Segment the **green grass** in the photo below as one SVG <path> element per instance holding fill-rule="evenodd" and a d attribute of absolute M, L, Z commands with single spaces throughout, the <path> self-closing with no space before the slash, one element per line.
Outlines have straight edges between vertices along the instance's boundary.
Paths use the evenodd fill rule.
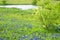
<path fill-rule="evenodd" d="M 40 38 L 38 40 L 41 40 L 42 39 L 42 40 L 59 40 L 60 38 L 59 38 L 60 36 L 59 35 L 60 35 L 59 33 L 56 33 L 55 31 L 47 31 L 46 29 L 44 29 L 45 25 L 43 25 L 43 22 L 41 22 L 42 19 L 41 20 L 39 14 L 36 14 L 34 13 L 34 10 L 21 10 L 21 9 L 16 9 L 16 8 L 0 8 L 0 38 L 1 40 L 30 40 L 31 38 L 32 40 L 36 38 Z M 44 10 L 40 12 L 43 12 L 44 15 L 45 15 L 44 13 L 46 13 L 45 11 L 47 10 Z M 24 35 L 27 35 L 27 37 L 25 38 Z M 46 18 L 44 17 L 44 18 Z M 37 11 L 37 10 L 36 11 Z M 47 11 L 48 12 L 48 11 Z M 47 22 L 47 21 L 46 21 Z M 56 36 L 57 35 L 57 36 Z"/>
<path fill-rule="evenodd" d="M 0 0 L 0 4 L 3 4 L 2 1 L 3 0 Z"/>
<path fill-rule="evenodd" d="M 60 40 L 60 2 L 58 1 L 59 2 L 55 2 L 53 3 L 55 4 L 51 4 L 54 2 L 48 3 L 50 2 L 46 0 L 45 2 L 45 0 L 43 0 L 44 2 L 43 1 L 42 5 L 41 4 L 39 1 L 40 4 L 37 4 L 42 6 L 43 8 L 39 8 L 36 10 L 32 9 L 34 10 L 30 9 L 32 10 L 24 10 L 13 8 L 0 8 L 0 40 Z M 8 1 L 10 2 L 12 0 Z M 46 5 L 46 1 L 47 1 L 47 3 Z M 11 5 L 13 3 L 12 1 Z M 18 1 L 18 3 L 19 3 L 19 2 Z M 48 6 L 48 4 L 49 4 L 49 5 Z"/>
<path fill-rule="evenodd" d="M 32 0 L 6 0 L 6 4 L 22 4 L 20 5 L 27 4 L 32 4 Z M 0 4 L 3 4 L 3 0 L 0 0 Z"/>
<path fill-rule="evenodd" d="M 16 0 L 18 1 L 14 0 L 13 1 L 11 0 L 7 0 L 8 4 L 32 4 L 32 0 Z"/>
<path fill-rule="evenodd" d="M 7 38 L 9 40 L 18 40 L 19 38 L 17 37 L 24 35 L 32 35 L 30 34 L 36 31 L 40 30 L 38 24 L 39 26 L 39 21 L 37 21 L 38 17 L 37 19 L 33 14 L 32 16 L 32 10 L 26 11 L 28 10 L 23 11 L 18 9 L 12 8 L 14 9 L 1 8 L 0 9 L 1 9 L 0 12 L 0 38 L 4 38 L 2 39 Z M 38 29 L 37 27 L 38 25 Z M 27 38 L 26 40 L 28 40 Z M 14 10 L 14 11 L 13 12 L 13 10 Z M 36 28 L 37 28 L 37 29 L 36 30 Z M 23 31 L 22 32 L 22 30 L 23 30 Z M 14 36 L 13 37 L 13 35 L 14 35 Z M 29 37 L 29 39 L 30 39 L 30 38 Z"/>

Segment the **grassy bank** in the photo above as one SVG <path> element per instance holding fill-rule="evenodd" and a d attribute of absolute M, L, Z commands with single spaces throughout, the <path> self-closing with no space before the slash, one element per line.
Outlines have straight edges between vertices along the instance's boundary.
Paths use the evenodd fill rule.
<path fill-rule="evenodd" d="M 59 40 L 60 38 L 60 34 L 58 33 L 56 33 L 53 31 L 49 33 L 48 31 L 43 28 L 45 27 L 43 27 L 41 22 L 39 16 L 34 13 L 34 10 L 25 10 L 23 11 L 19 9 L 13 8 L 9 9 L 11 8 L 0 8 L 0 40 Z M 37 11 L 37 10 L 36 9 L 36 11 Z"/>
<path fill-rule="evenodd" d="M 33 10 L 24 10 L 24 11 L 18 9 L 15 9 L 16 8 L 8 9 L 8 8 L 0 8 L 0 39 L 2 39 L 2 40 L 28 40 L 31 39 L 32 35 L 31 35 L 33 32 L 40 30 L 39 27 L 37 28 L 37 26 L 39 26 L 39 21 L 37 21 L 38 18 L 36 18 L 34 15 L 32 15 L 33 13 L 32 13 Z M 31 37 L 26 39 L 26 38 L 23 38 L 23 36 L 25 36 L 25 35 L 30 35 L 29 37 Z M 37 28 L 37 29 L 36 28 Z M 22 37 L 22 38 L 21 38 Z"/>
<path fill-rule="evenodd" d="M 27 5 L 28 4 L 32 4 L 32 0 L 12 0 L 14 1 L 10 0 L 0 0 L 0 5 L 8 4 L 12 5 L 10 4 L 21 4 L 19 5 L 23 4 L 21 5 L 25 4 Z"/>

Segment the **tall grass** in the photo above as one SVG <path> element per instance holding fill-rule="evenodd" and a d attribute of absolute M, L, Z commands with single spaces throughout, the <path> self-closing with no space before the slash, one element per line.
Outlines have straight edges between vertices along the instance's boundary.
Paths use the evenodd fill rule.
<path fill-rule="evenodd" d="M 37 14 L 39 14 L 39 18 L 40 22 L 43 26 L 41 26 L 45 28 L 43 29 L 45 29 L 49 32 L 52 33 L 59 32 L 60 23 L 59 19 L 60 21 L 60 15 L 59 17 L 60 13 L 59 11 L 60 9 L 60 4 L 59 6 L 60 2 L 60 1 L 50 1 L 52 0 L 46 2 L 49 2 L 46 4 L 44 3 L 45 1 L 44 2 L 42 1 L 43 4 L 41 4 L 42 8 L 41 10 L 40 7 L 37 11 Z M 40 5 L 39 3 L 38 5 Z M 53 3 L 54 3 L 54 4 L 53 5 Z M 57 29 L 56 30 L 56 28 L 57 28 Z"/>

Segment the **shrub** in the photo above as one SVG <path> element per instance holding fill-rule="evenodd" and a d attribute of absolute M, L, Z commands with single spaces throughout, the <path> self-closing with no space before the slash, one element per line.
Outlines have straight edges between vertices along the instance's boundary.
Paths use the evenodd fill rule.
<path fill-rule="evenodd" d="M 45 0 L 46 1 L 42 0 L 44 1 L 39 1 L 40 5 L 39 3 L 38 5 L 42 6 L 42 10 L 41 8 L 37 9 L 36 14 L 37 12 L 37 16 L 39 13 L 39 17 L 40 23 L 41 23 L 43 28 L 47 30 L 49 32 L 54 32 L 52 33 L 57 32 L 55 31 L 57 26 L 55 25 L 60 25 L 60 21 L 59 23 L 60 17 L 59 18 L 60 12 L 59 13 L 60 8 L 60 2 L 56 1 L 53 1 L 49 0 L 51 1 Z M 54 4 L 53 5 L 53 3 L 54 3 Z"/>
<path fill-rule="evenodd" d="M 37 1 L 38 0 L 32 0 L 32 4 L 35 5 L 36 5 Z"/>
<path fill-rule="evenodd" d="M 8 1 L 4 0 L 2 1 L 4 6 L 5 5 L 8 4 L 6 2 Z"/>

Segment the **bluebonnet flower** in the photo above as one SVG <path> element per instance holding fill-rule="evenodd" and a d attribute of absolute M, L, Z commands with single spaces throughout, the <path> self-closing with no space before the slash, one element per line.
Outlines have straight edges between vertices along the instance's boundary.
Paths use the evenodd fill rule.
<path fill-rule="evenodd" d="M 59 33 L 55 33 L 57 34 L 54 34 L 57 39 L 60 35 Z"/>
<path fill-rule="evenodd" d="M 23 35 L 22 37 L 25 39 L 26 38 L 28 38 L 28 35 Z"/>
<path fill-rule="evenodd" d="M 35 36 L 34 38 L 33 36 L 33 40 L 45 40 L 43 38 Z"/>
<path fill-rule="evenodd" d="M 5 40 L 2 38 L 0 38 L 0 40 Z"/>
<path fill-rule="evenodd" d="M 59 32 L 60 28 L 60 27 L 56 27 L 55 30 L 57 32 Z"/>
<path fill-rule="evenodd" d="M 39 38 L 35 36 L 33 39 L 34 40 L 39 40 Z"/>
<path fill-rule="evenodd" d="M 26 26 L 28 26 L 28 28 L 32 28 L 32 25 L 30 23 Z"/>
<path fill-rule="evenodd" d="M 57 36 L 55 34 L 51 34 L 50 36 L 51 38 L 55 38 Z"/>
<path fill-rule="evenodd" d="M 54 33 L 50 35 L 50 37 L 52 40 L 56 39 L 57 40 L 59 38 L 59 34 L 56 34 Z"/>
<path fill-rule="evenodd" d="M 34 33 L 33 31 L 32 36 L 35 37 L 36 35 L 35 31 Z"/>
<path fill-rule="evenodd" d="M 9 40 L 7 36 L 6 38 L 3 39 L 5 40 Z"/>
<path fill-rule="evenodd" d="M 14 27 L 15 29 L 19 29 L 20 27 L 20 23 L 18 23 L 14 25 Z"/>
<path fill-rule="evenodd" d="M 1 21 L 4 21 L 4 18 L 0 18 Z"/>
<path fill-rule="evenodd" d="M 33 38 L 28 39 L 31 40 L 33 40 Z"/>

